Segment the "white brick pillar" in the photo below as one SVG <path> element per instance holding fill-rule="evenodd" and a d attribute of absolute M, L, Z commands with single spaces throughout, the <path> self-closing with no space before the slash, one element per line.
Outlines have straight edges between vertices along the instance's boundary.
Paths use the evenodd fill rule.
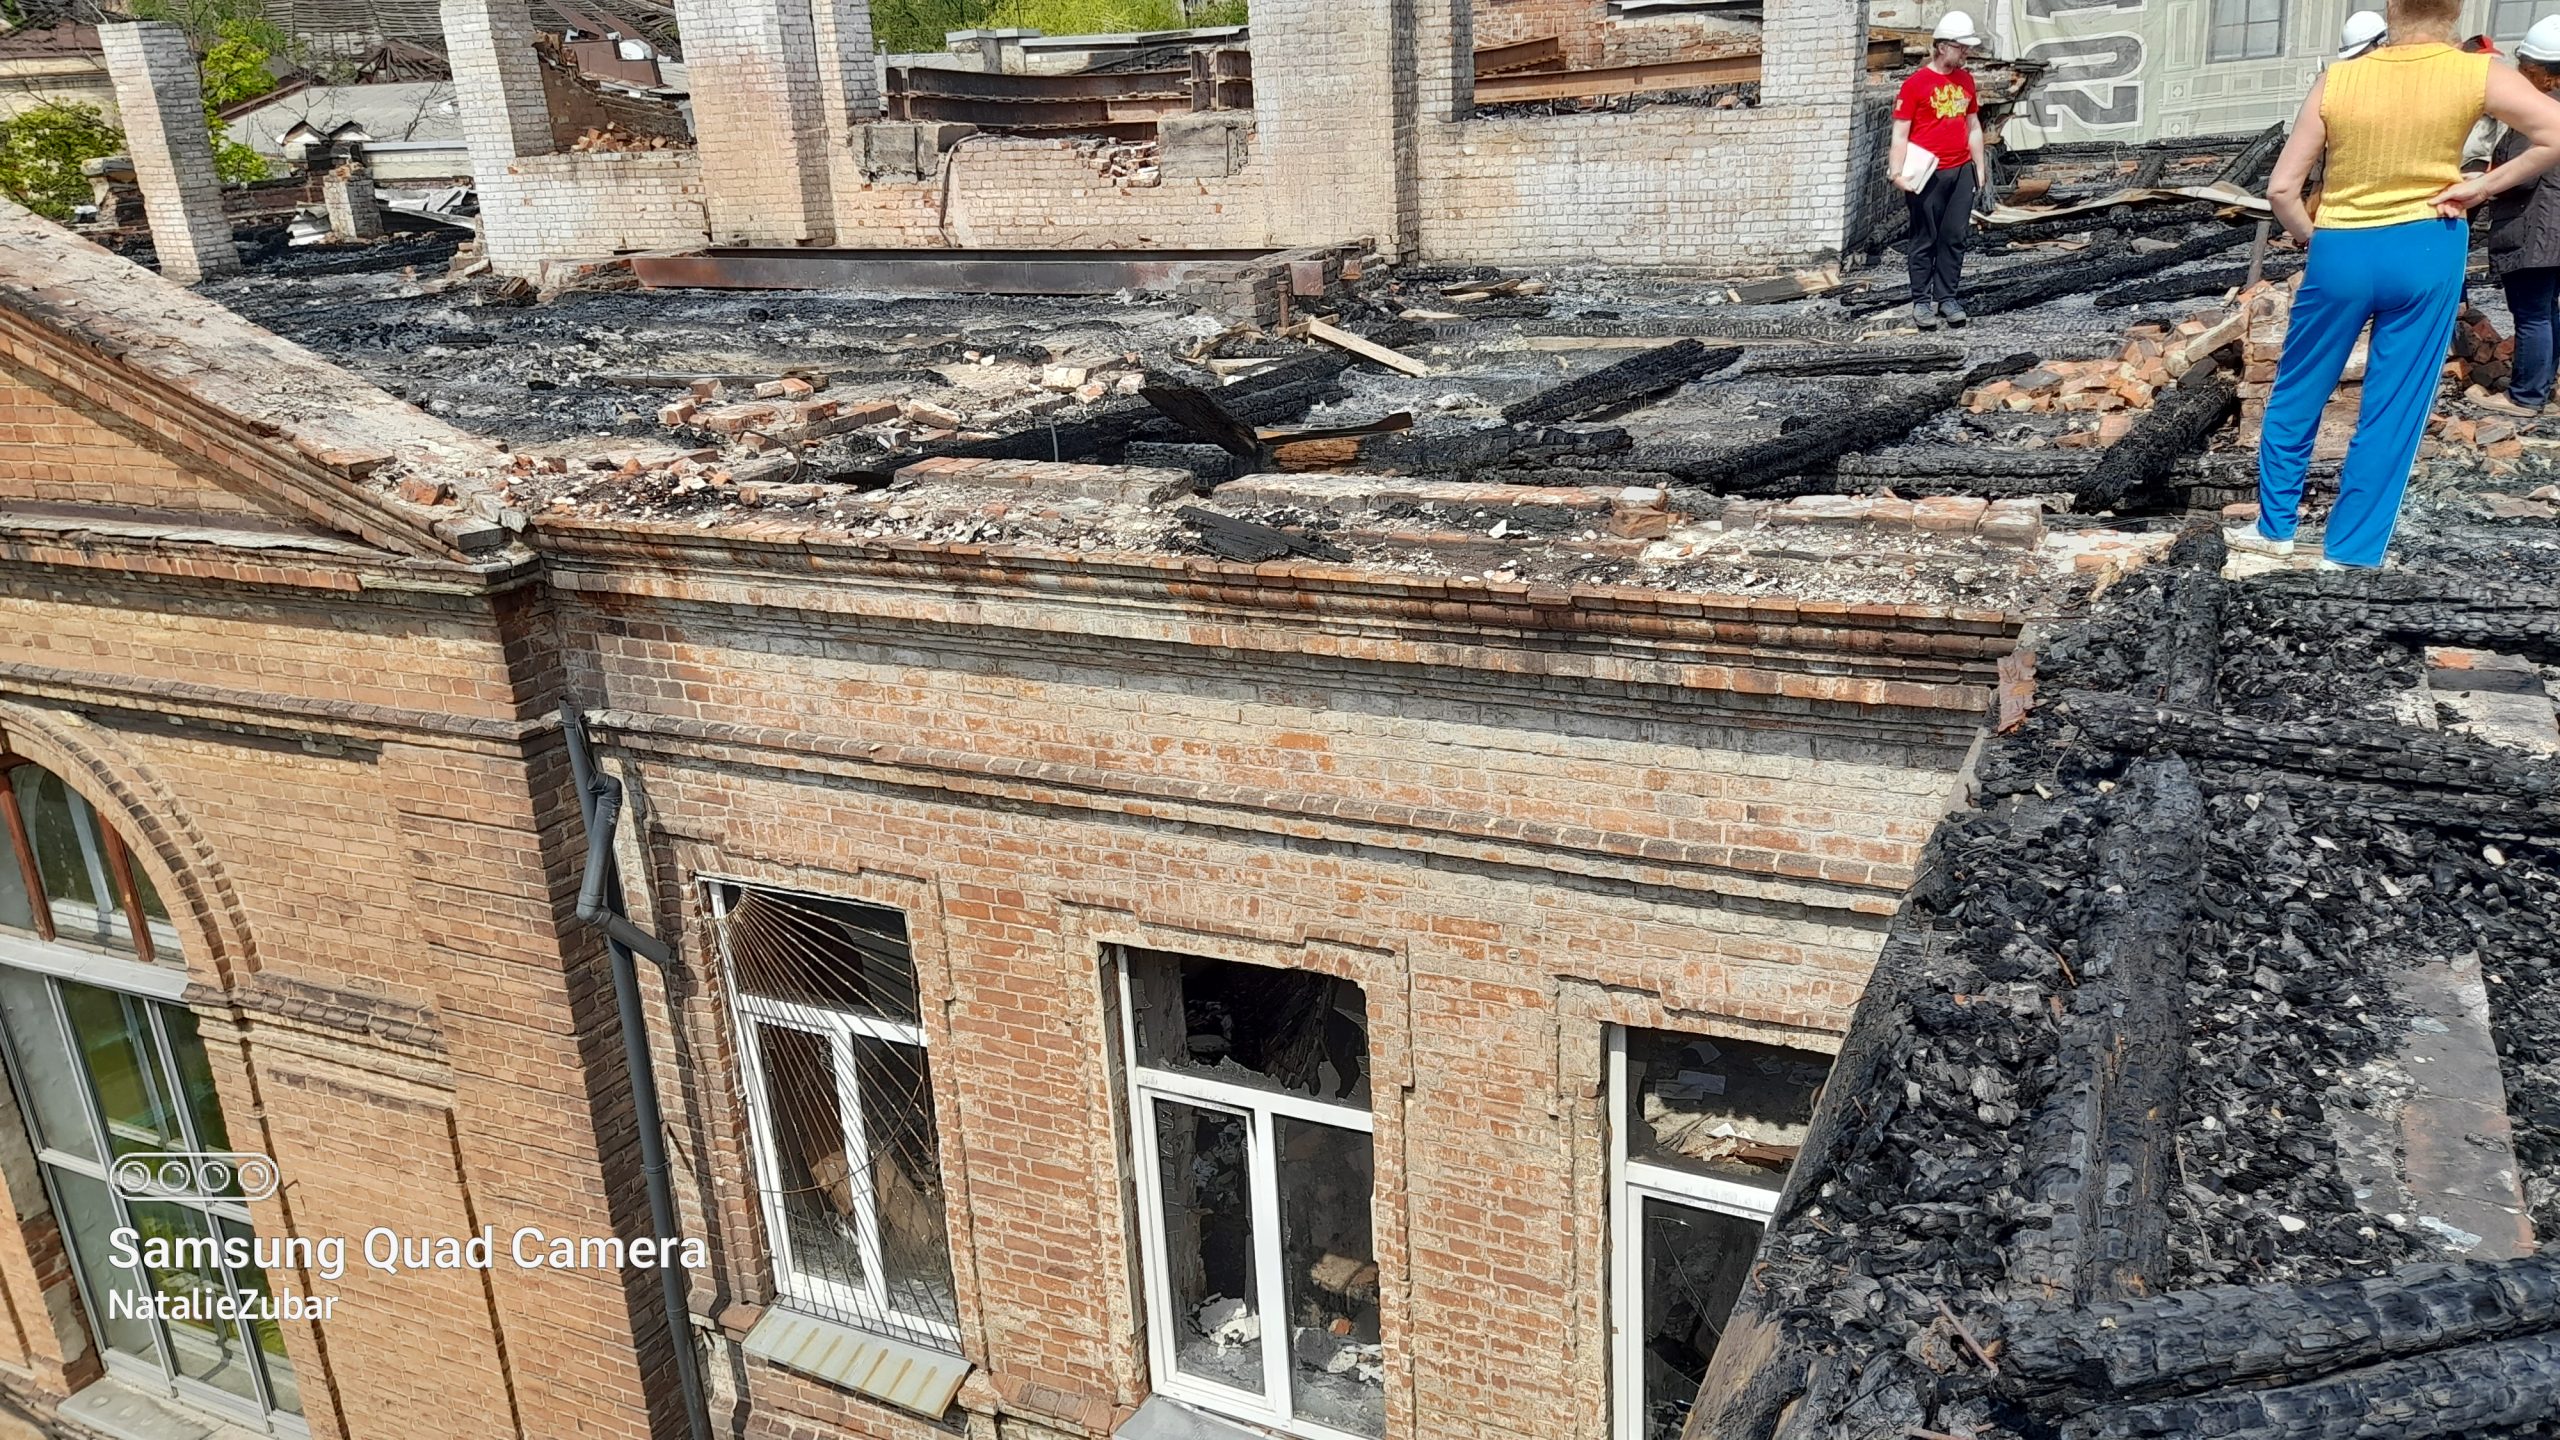
<path fill-rule="evenodd" d="M 367 240 L 381 237 L 385 231 L 375 190 L 374 179 L 368 167 L 350 164 L 332 172 L 323 178 L 323 195 L 333 238 L 341 240 Z"/>
<path fill-rule="evenodd" d="M 1257 0 L 1253 17 L 1257 164 L 1268 167 L 1266 185 L 1273 239 L 1284 245 L 1369 239 L 1391 257 L 1413 254 L 1419 201 L 1415 171 L 1418 92 L 1414 0 Z"/>
<path fill-rule="evenodd" d="M 1853 198 L 1867 181 L 1868 167 L 1879 162 L 1861 127 L 1869 12 L 1868 0 L 1770 0 L 1765 12 L 1760 107 L 1763 120 L 1789 125 L 1797 135 L 1835 137 L 1827 151 L 1808 151 L 1790 199 L 1793 214 L 1781 246 L 1792 259 L 1840 254 L 1847 243 L 1856 208 Z"/>
<path fill-rule="evenodd" d="M 713 237 L 719 243 L 789 245 L 832 241 L 829 85 L 822 83 L 821 69 L 837 73 L 833 87 L 851 93 L 839 57 L 852 27 L 830 0 L 814 0 L 831 11 L 838 64 L 822 64 L 813 0 L 676 0 Z M 867 15 L 860 29 L 868 46 Z"/>
<path fill-rule="evenodd" d="M 162 275 L 186 284 L 239 271 L 240 263 L 223 205 L 205 114 L 201 78 L 190 43 L 181 28 L 163 21 L 101 25 L 100 35 Z"/>
<path fill-rule="evenodd" d="M 837 153 L 847 152 L 853 142 L 853 126 L 878 118 L 881 108 L 879 67 L 873 52 L 873 34 L 868 0 L 812 0 L 819 82 L 827 143 Z"/>
<path fill-rule="evenodd" d="M 516 160 L 550 153 L 553 141 L 527 0 L 442 0 L 441 18 L 465 139 L 480 200 L 482 241 L 494 269 L 503 274 L 526 274 L 538 267 L 543 256 L 533 209 L 524 202 L 522 185 L 512 171 Z"/>

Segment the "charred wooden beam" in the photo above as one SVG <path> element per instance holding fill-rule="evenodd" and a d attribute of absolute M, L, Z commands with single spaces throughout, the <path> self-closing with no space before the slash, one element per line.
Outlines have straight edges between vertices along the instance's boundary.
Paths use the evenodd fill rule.
<path fill-rule="evenodd" d="M 2297 1379 L 2389 1359 L 2560 1328 L 2560 1257 L 2541 1255 L 2500 1262 L 2472 1261 L 2406 1266 L 2387 1275 L 2309 1285 L 2225 1285 L 2066 1309 L 2034 1304 L 2011 1305 L 2001 1315 L 2003 1390 L 2030 1402 L 2076 1411 L 2112 1401 L 2157 1399 L 2244 1383 Z"/>
<path fill-rule="evenodd" d="M 1551 423 L 1589 418 L 1660 395 L 1734 364 L 1744 353 L 1739 346 L 1708 346 L 1692 338 L 1649 350 L 1506 405 L 1503 418 L 1513 423 Z"/>
<path fill-rule="evenodd" d="M 1795 417 L 1790 428 L 1772 439 L 1694 460 L 1660 464 L 1661 468 L 1729 494 L 1756 495 L 1848 453 L 1892 445 L 1958 401 L 1968 388 L 2033 368 L 2035 357 L 2020 353 L 1979 366 L 1962 377 L 1933 382 L 1920 389 L 1827 415 Z"/>
<path fill-rule="evenodd" d="M 1259 458 L 1262 450 L 1253 428 L 1228 412 L 1207 392 L 1196 387 L 1170 384 L 1152 384 L 1141 387 L 1140 395 L 1150 406 L 1185 430 L 1240 457 Z"/>
<path fill-rule="evenodd" d="M 2109 798 L 2105 835 L 2098 848 L 2101 886 L 2080 929 L 2079 983 L 2071 989 L 2051 1097 L 2027 1122 L 2025 1188 L 2031 1212 L 2044 1215 L 2043 1225 L 2024 1224 L 2009 1242 L 2011 1283 L 2086 1301 L 2156 1288 L 2169 1263 L 2165 1198 L 2170 1188 L 2185 1032 L 2185 942 L 2204 865 L 2206 816 L 2202 793 L 2185 762 L 2174 755 L 2136 764 Z"/>
<path fill-rule="evenodd" d="M 2227 184 L 2254 191 L 2269 175 L 2286 139 L 2286 125 L 2279 122 L 2271 125 L 2232 157 L 2213 178 L 2213 183 Z"/>
<path fill-rule="evenodd" d="M 1963 346 L 1955 344 L 1868 346 L 1812 346 L 1757 349 L 1748 353 L 1747 373 L 1810 377 L 1875 375 L 1951 369 L 1964 364 L 1967 352 Z"/>
<path fill-rule="evenodd" d="M 2227 251 L 2249 242 L 2255 233 L 2252 227 L 2219 225 L 2168 249 L 2146 254 L 2128 249 L 2111 257 L 2085 262 L 2077 268 L 2044 269 L 2013 279 L 1993 275 L 1977 283 L 1975 294 L 1966 298 L 1966 308 L 1977 317 L 2031 307 L 2066 295 L 2085 294 Z"/>
<path fill-rule="evenodd" d="M 2166 499 L 2169 480 L 2180 458 L 2197 449 L 2239 409 L 2237 380 L 2218 366 L 2200 363 L 2193 367 L 2117 442 L 2103 451 L 2075 491 L 2075 509 L 2088 514 Z"/>
<path fill-rule="evenodd" d="M 2239 264 L 2212 267 L 2120 285 L 2097 294 L 2092 302 L 2103 309 L 2172 302 L 2218 295 L 2246 284 L 2249 278 L 2249 265 Z M 2302 268 L 2299 258 L 2288 256 L 2270 256 L 2262 267 L 2262 278 L 2283 280 Z"/>
<path fill-rule="evenodd" d="M 1281 529 L 1194 506 L 1181 507 L 1174 516 L 1194 529 L 1204 546 L 1222 557 L 1252 563 L 1260 563 L 1295 554 L 1331 561 L 1348 561 L 1351 555 L 1321 538 Z"/>
<path fill-rule="evenodd" d="M 2499 576 L 2432 575 L 2419 572 L 2386 572 L 2352 577 L 2300 573 L 2268 575 L 2255 583 L 2268 592 L 2282 595 L 2289 605 L 2336 625 L 2358 627 L 2419 644 L 2452 644 L 2522 655 L 2545 664 L 2560 664 L 2560 588 L 2516 582 Z"/>
<path fill-rule="evenodd" d="M 2560 1332 L 2547 1332 L 2378 1365 L 2292 1386 L 2153 1402 L 2097 1412 L 2074 1432 L 2100 1440 L 2365 1440 L 2386 1435 L 2395 1440 L 2430 1440 L 2439 1436 L 2521 1433 L 2560 1412 Z"/>
<path fill-rule="evenodd" d="M 1365 441 L 1360 452 L 1365 465 L 1402 473 L 1448 472 L 1463 475 L 1501 469 L 1507 483 L 1540 483 L 1536 474 L 1514 475 L 1510 471 L 1624 455 L 1632 446 L 1626 430 L 1616 427 L 1559 427 L 1508 424 L 1454 432 L 1409 431 Z"/>

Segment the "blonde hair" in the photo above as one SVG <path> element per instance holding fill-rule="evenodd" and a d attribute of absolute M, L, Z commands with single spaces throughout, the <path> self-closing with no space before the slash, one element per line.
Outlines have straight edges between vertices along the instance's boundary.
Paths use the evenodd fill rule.
<path fill-rule="evenodd" d="M 2391 38 L 2398 41 L 2405 27 L 2413 26 L 2425 28 L 2450 30 L 2459 23 L 2463 0 L 2387 0 L 2386 16 Z"/>

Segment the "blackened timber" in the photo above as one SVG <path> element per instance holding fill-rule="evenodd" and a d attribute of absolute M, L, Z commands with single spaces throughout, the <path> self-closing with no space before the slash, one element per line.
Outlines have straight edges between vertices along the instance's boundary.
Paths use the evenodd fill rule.
<path fill-rule="evenodd" d="M 1976 317 L 2026 308 L 2068 295 L 2083 294 L 2214 255 L 2249 242 L 2255 233 L 2252 227 L 2219 224 L 2168 249 L 2146 254 L 2129 249 L 2109 258 L 2087 261 L 2076 269 L 2047 270 L 2010 280 L 1995 275 L 1977 283 L 1975 293 L 1965 297 L 1966 308 Z"/>
<path fill-rule="evenodd" d="M 1226 411 L 1209 393 L 1191 385 L 1151 384 L 1142 387 L 1139 394 L 1154 409 L 1195 435 L 1240 457 L 1257 458 L 1261 450 L 1253 428 Z"/>
<path fill-rule="evenodd" d="M 1662 394 L 1734 364 L 1745 352 L 1736 346 L 1710 347 L 1692 338 L 1640 353 L 1505 406 L 1503 419 L 1516 423 L 1552 423 L 1593 417 Z"/>
<path fill-rule="evenodd" d="M 2185 1028 L 2185 934 L 2191 922 L 2206 849 L 2203 796 L 2184 760 L 2173 756 L 2139 762 L 2108 798 L 2107 827 L 2098 849 L 2102 886 L 2079 933 L 2080 962 L 2056 1063 L 2061 1075 L 2024 1131 L 2026 1199 L 2044 1223 L 2023 1225 L 2009 1240 L 2009 1283 L 2032 1292 L 2090 1300 L 2156 1287 L 2169 1262 L 2166 1228 Z"/>
<path fill-rule="evenodd" d="M 1920 389 L 1830 415 L 1799 417 L 1795 427 L 1772 439 L 1694 461 L 1665 463 L 1658 466 L 1690 480 L 1706 483 L 1727 494 L 1756 495 L 1846 454 L 1892 445 L 1955 403 L 1969 388 L 2032 368 L 2036 357 L 2019 353 L 1978 367 L 1959 378 L 1933 382 Z"/>
<path fill-rule="evenodd" d="M 2097 1412 L 2077 1432 L 2099 1440 L 2363 1440 L 2384 1434 L 2395 1440 L 2505 1433 L 2543 1424 L 2560 1411 L 2560 1332 L 2547 1332 L 2377 1365 L 2292 1386 L 2148 1403 Z"/>
<path fill-rule="evenodd" d="M 2221 1285 L 2142 1298 L 2101 1300 L 2073 1309 L 2022 1303 L 2007 1308 L 2001 1324 L 2004 1391 L 2077 1410 L 2114 1400 L 2151 1400 L 2245 1383 L 2287 1380 L 2462 1345 L 2560 1328 L 2560 1258 L 2546 1254 L 2505 1261 L 2444 1262 L 2407 1266 L 2386 1275 L 2308 1285 Z"/>
<path fill-rule="evenodd" d="M 2195 364 L 2168 393 L 2156 397 L 2153 407 L 2127 433 L 2103 451 L 2075 492 L 2075 509 L 2087 514 L 2165 499 L 2168 482 L 2180 458 L 2197 449 L 2239 409 L 2237 380 L 2215 364 Z"/>
<path fill-rule="evenodd" d="M 2249 280 L 2249 265 L 2241 264 L 2209 267 L 2190 272 L 2137 281 L 2103 291 L 2094 297 L 2093 303 L 2102 308 L 2119 308 L 2214 296 L 2242 287 Z M 2273 256 L 2264 263 L 2261 278 L 2280 280 L 2288 278 L 2302 267 L 2295 257 Z"/>
<path fill-rule="evenodd" d="M 2391 723 L 2346 719 L 2316 722 L 2235 720 L 2216 714 L 2142 701 L 2122 694 L 2074 691 L 2062 698 L 2071 719 L 2091 741 L 2132 754 L 2172 749 L 2200 763 L 2261 768 L 2396 795 L 2425 822 L 2428 806 L 2442 806 L 2434 822 L 2514 829 L 2517 833 L 2560 834 L 2560 764 L 2467 735 L 2426 732 Z M 2371 797 L 2341 788 L 2341 800 Z"/>
<path fill-rule="evenodd" d="M 1454 432 L 1412 431 L 1379 437 L 1362 443 L 1362 464 L 1400 473 L 1450 473 L 1465 475 L 1500 469 L 1506 483 L 1541 483 L 1535 467 L 1621 454 L 1632 446 L 1627 431 L 1618 427 L 1558 427 L 1506 424 Z"/>
<path fill-rule="evenodd" d="M 1748 373 L 1811 377 L 1832 376 L 1861 376 L 1951 369 L 1964 364 L 1967 352 L 1961 345 L 1920 345 L 1864 347 L 1838 346 L 1774 347 L 1750 351 L 1747 365 Z"/>
<path fill-rule="evenodd" d="M 1194 506 L 1184 506 L 1175 512 L 1176 518 L 1193 527 L 1206 547 L 1224 557 L 1256 564 L 1294 554 L 1331 561 L 1348 561 L 1348 553 L 1321 539 L 1284 530 Z"/>
<path fill-rule="evenodd" d="M 2268 177 L 2285 141 L 2287 128 L 2282 121 L 2269 126 L 2232 157 L 2213 178 L 2213 183 L 2233 185 L 2245 190 L 2253 190 Z"/>

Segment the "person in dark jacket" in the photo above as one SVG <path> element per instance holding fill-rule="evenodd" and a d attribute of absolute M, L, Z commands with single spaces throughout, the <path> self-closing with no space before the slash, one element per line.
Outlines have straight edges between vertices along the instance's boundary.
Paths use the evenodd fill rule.
<path fill-rule="evenodd" d="M 2539 413 L 2548 401 L 2560 363 L 2560 351 L 2555 351 L 2555 324 L 2560 322 L 2560 183 L 2549 174 L 2497 197 L 2487 211 L 2491 227 L 2486 247 L 2513 316 L 2515 351 L 2507 394 L 2484 402 L 2486 408 L 2519 413 Z M 2560 89 L 2560 14 L 2539 19 L 2515 51 L 2518 72 L 2546 95 Z M 2502 164 L 2530 146 L 2526 137 L 2510 132 L 2499 141 L 2492 160 Z"/>

